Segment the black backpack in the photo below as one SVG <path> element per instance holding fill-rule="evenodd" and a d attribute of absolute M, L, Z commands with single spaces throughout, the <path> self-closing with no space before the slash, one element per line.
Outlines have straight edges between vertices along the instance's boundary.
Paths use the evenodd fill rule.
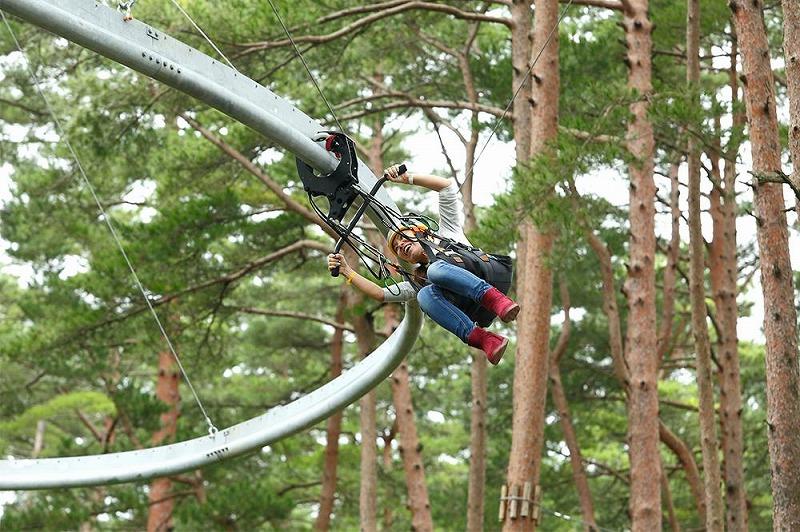
<path fill-rule="evenodd" d="M 511 288 L 513 272 L 512 260 L 509 256 L 489 254 L 477 248 L 427 232 L 418 240 L 428 255 L 430 263 L 440 260 L 444 260 L 451 264 L 465 269 L 484 280 L 506 295 Z M 463 311 L 482 328 L 490 325 L 497 315 L 484 308 L 480 304 L 465 297 L 444 289 L 445 297 Z"/>

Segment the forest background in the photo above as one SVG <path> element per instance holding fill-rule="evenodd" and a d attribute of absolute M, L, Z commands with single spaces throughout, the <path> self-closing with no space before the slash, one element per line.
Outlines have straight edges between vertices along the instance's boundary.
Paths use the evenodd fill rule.
<path fill-rule="evenodd" d="M 774 301 L 796 307 L 795 295 L 764 299 L 758 271 L 770 249 L 798 254 L 787 242 L 758 247 L 755 237 L 767 218 L 754 190 L 785 189 L 775 211 L 796 224 L 794 186 L 770 182 L 791 179 L 790 151 L 800 140 L 791 89 L 800 77 L 791 67 L 791 3 L 702 2 L 695 46 L 690 37 L 697 2 L 574 0 L 509 113 L 503 112 L 558 18 L 559 4 L 549 1 L 429 2 L 394 0 L 362 5 L 275 1 L 345 130 L 358 140 L 362 158 L 377 173 L 388 164 L 406 161 L 411 169 L 456 177 L 462 185 L 467 229 L 475 244 L 517 257 L 517 295 L 526 309 L 516 327 L 496 327 L 516 341 L 501 365 L 493 367 L 440 329 L 428 325 L 406 362 L 385 385 L 329 421 L 253 455 L 185 475 L 140 484 L 6 494 L 0 529 L 357 529 L 531 529 L 529 519 L 499 520 L 501 485 L 521 488 L 520 477 L 541 486 L 542 530 L 708 529 L 778 529 L 800 493 L 787 502 L 770 468 L 781 460 L 767 430 L 797 434 L 767 419 L 767 351 L 772 336 L 760 328 Z M 11 23 L 126 247 L 214 423 L 226 427 L 312 390 L 371 350 L 397 324 L 400 309 L 364 300 L 325 271 L 323 258 L 332 245 L 309 210 L 290 156 L 216 111 L 67 42 L 11 18 Z M 0 444 L 4 457 L 59 456 L 118 451 L 199 436 L 206 426 L 65 148 L 8 32 L 0 30 L 0 161 L 11 182 L 0 213 L 0 232 L 13 265 L 0 279 Z M 270 9 L 261 2 L 183 0 L 182 5 L 242 72 L 266 85 L 311 115 L 334 122 Z M 772 60 L 778 167 L 759 168 L 757 140 L 745 125 L 746 52 L 760 48 L 738 20 L 749 12 L 764 13 L 767 61 Z M 171 3 L 139 0 L 133 15 L 215 56 L 212 50 Z M 435 199 L 408 187 L 389 190 L 405 209 L 435 210 Z M 649 268 L 639 254 L 651 234 L 650 285 L 630 281 Z M 650 425 L 637 416 L 638 389 L 649 391 Z M 693 283 L 699 241 L 706 279 Z M 514 461 L 527 452 L 540 457 L 531 471 Z M 704 243 L 688 230 L 701 219 Z M 649 372 L 641 387 L 631 387 L 639 370 Z M 690 198 L 699 198 L 702 218 L 695 216 Z M 640 446 L 637 428 L 654 437 Z M 704 349 L 697 323 L 710 335 Z M 797 405 L 796 395 L 772 400 Z M 649 153 L 636 142 L 651 136 Z"/>

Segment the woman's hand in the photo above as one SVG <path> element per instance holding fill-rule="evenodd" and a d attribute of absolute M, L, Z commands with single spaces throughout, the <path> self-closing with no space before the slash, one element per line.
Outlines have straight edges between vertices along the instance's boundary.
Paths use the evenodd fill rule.
<path fill-rule="evenodd" d="M 407 171 L 401 174 L 399 170 L 400 165 L 393 165 L 383 170 L 383 175 L 387 176 L 392 182 L 398 183 L 409 184 L 409 175 Z"/>
<path fill-rule="evenodd" d="M 338 267 L 341 275 L 348 276 L 351 271 L 350 267 L 343 255 L 338 253 L 336 254 L 328 254 L 328 269 L 331 271 Z"/>

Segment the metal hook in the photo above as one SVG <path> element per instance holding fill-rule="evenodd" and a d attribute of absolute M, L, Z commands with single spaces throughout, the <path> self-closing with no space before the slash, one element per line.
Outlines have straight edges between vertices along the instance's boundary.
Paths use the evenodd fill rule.
<path fill-rule="evenodd" d="M 137 0 L 118 0 L 118 9 L 124 12 L 123 20 L 127 22 L 133 19 L 131 12 L 132 8 L 136 1 Z"/>

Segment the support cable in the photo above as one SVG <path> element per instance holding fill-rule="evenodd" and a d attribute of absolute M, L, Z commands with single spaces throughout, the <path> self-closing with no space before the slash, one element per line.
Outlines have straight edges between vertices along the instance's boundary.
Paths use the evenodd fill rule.
<path fill-rule="evenodd" d="M 172 4 L 185 16 L 194 27 L 205 39 L 208 43 L 227 63 L 234 71 L 239 72 L 236 68 L 220 49 L 216 45 L 204 31 L 200 27 L 195 21 L 180 5 L 176 0 L 171 0 Z"/>
<path fill-rule="evenodd" d="M 26 53 L 17 38 L 3 10 L 0 10 L 0 15 L 25 63 L 27 71 L 53 120 L 58 134 L 70 153 L 81 176 L 82 180 L 95 202 L 117 246 L 121 253 L 135 283 L 143 297 L 184 378 L 208 426 L 209 434 L 214 435 L 217 430 L 207 413 L 176 351 L 172 342 L 156 312 L 128 256 L 113 224 L 110 217 L 103 206 L 76 153 L 50 102 L 41 86 L 40 82 L 33 69 Z"/>
<path fill-rule="evenodd" d="M 572 522 L 581 530 L 593 530 L 599 532 L 618 532 L 618 530 L 599 526 L 599 525 L 587 522 L 580 517 L 575 516 L 552 510 L 546 507 L 540 506 L 541 510 L 553 516 L 568 522 Z"/>
<path fill-rule="evenodd" d="M 473 174 L 478 162 L 495 134 L 500 124 L 507 114 L 519 93 L 528 81 L 529 78 L 538 61 L 549 44 L 568 11 L 574 0 L 569 0 L 563 9 L 556 23 L 550 31 L 546 39 L 544 44 L 538 52 L 519 85 L 514 92 L 511 99 L 508 103 L 500 117 L 496 119 L 494 126 L 491 131 L 489 137 L 484 144 L 471 166 L 463 181 L 459 187 L 459 191 L 467 181 Z"/>
<path fill-rule="evenodd" d="M 344 129 L 342 126 L 331 105 L 325 96 L 322 90 L 294 40 L 291 35 L 290 31 L 284 23 L 277 9 L 272 0 L 268 0 L 269 3 L 279 22 L 286 34 L 288 39 L 294 48 L 295 52 L 305 68 L 312 82 L 316 88 L 327 107 L 338 127 L 340 132 L 344 133 Z"/>

